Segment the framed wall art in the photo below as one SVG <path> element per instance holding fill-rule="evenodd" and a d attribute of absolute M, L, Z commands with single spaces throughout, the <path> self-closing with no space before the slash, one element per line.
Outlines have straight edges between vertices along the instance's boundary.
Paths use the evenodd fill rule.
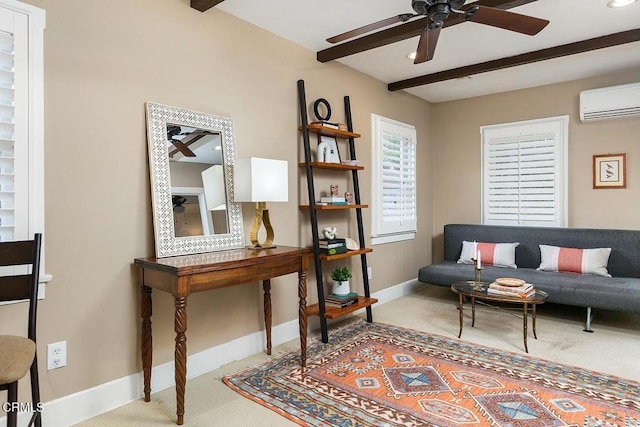
<path fill-rule="evenodd" d="M 613 154 L 593 155 L 593 189 L 617 189 L 626 188 L 626 153 L 622 153 L 618 154 Z"/>

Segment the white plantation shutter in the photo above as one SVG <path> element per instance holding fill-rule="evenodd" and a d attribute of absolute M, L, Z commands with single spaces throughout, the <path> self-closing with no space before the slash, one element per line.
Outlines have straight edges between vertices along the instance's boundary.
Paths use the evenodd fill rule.
<path fill-rule="evenodd" d="M 44 233 L 44 184 L 43 123 L 43 35 L 45 20 L 45 10 L 14 0 L 0 0 L 0 241 L 8 241 L 33 239 L 34 233 Z M 42 245 L 40 282 L 50 281 L 52 277 L 44 272 L 44 243 Z M 39 288 L 39 298 L 44 297 L 44 286 Z M 21 270 L 24 266 L 6 267 Z"/>
<path fill-rule="evenodd" d="M 566 157 L 568 116 L 554 118 L 499 125 L 481 127 L 483 151 L 483 224 L 546 226 L 566 226 Z"/>
<path fill-rule="evenodd" d="M 15 104 L 14 87 L 14 78 L 15 74 L 14 63 L 14 33 L 0 30 L 0 241 L 9 241 L 14 240 L 14 232 L 16 225 L 16 207 L 20 213 L 21 206 L 16 206 L 15 179 L 16 167 L 14 129 L 15 116 L 14 111 Z"/>
<path fill-rule="evenodd" d="M 416 225 L 416 205 L 417 201 L 416 182 L 416 134 L 415 127 L 376 115 L 372 115 L 373 137 L 372 210 L 372 244 L 408 239 L 415 237 Z"/>

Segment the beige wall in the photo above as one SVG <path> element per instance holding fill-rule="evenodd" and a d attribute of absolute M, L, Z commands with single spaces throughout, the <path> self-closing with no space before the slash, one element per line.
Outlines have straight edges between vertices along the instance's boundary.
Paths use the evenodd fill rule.
<path fill-rule="evenodd" d="M 637 178 L 639 121 L 635 119 L 587 124 L 577 122 L 579 90 L 638 80 L 636 72 L 432 106 L 406 93 L 389 93 L 385 84 L 336 63 L 319 64 L 314 53 L 213 9 L 203 14 L 190 8 L 188 0 L 114 0 L 106 2 L 79 0 L 27 0 L 48 12 L 45 34 L 45 145 L 47 272 L 55 276 L 39 309 L 39 350 L 42 397 L 48 401 L 140 371 L 138 292 L 132 260 L 154 254 L 143 103 L 150 101 L 231 117 L 235 125 L 238 157 L 253 156 L 289 160 L 290 202 L 269 205 L 279 245 L 309 245 L 309 220 L 296 206 L 306 200 L 306 183 L 296 164 L 302 158 L 298 124 L 296 81 L 301 78 L 306 82 L 308 104 L 320 97 L 328 99 L 334 110 L 333 120 L 342 120 L 342 96 L 350 95 L 355 129 L 363 135 L 357 142 L 358 157 L 367 169 L 370 165 L 370 113 L 374 113 L 416 125 L 418 132 L 419 232 L 414 241 L 376 246 L 368 261 L 373 270 L 372 291 L 378 291 L 416 277 L 417 268 L 432 260 L 432 234 L 439 234 L 447 222 L 479 222 L 479 125 L 566 114 L 570 114 L 570 226 L 639 227 Z M 189 301 L 188 349 L 190 354 L 262 329 L 261 293 L 255 284 L 195 295 Z M 628 190 L 591 191 L 591 154 L 626 151 L 629 163 Z M 171 360 L 173 353 L 173 300 L 157 291 L 154 295 L 154 366 Z M 297 313 L 294 275 L 273 280 L 274 325 L 296 319 Z M 46 343 L 68 341 L 68 367 L 46 372 Z M 18 332 L 22 327 L 23 305 L 14 305 L 0 309 L 0 333 Z M 323 220 L 353 237 L 356 220 L 331 213 Z M 370 192 L 370 171 L 365 169 L 359 178 L 364 201 Z M 320 177 L 320 189 L 338 180 L 334 174 Z M 245 229 L 250 226 L 252 209 L 244 207 Z M 315 281 L 310 273 L 310 302 L 315 300 Z M 369 230 L 370 216 L 365 214 L 365 230 Z M 337 182 L 347 190 L 350 180 Z M 21 395 L 28 393 L 28 386 L 21 387 Z M 605 212 L 601 206 L 616 207 Z"/>
<path fill-rule="evenodd" d="M 434 261 L 442 258 L 442 236 L 443 226 L 448 223 L 481 223 L 481 155 L 480 126 L 564 115 L 569 115 L 568 204 L 569 227 L 582 227 L 634 229 L 640 229 L 640 184 L 640 117 L 582 123 L 579 119 L 579 92 L 584 90 L 640 81 L 640 68 L 620 74 L 580 80 L 499 94 L 437 104 L 434 108 L 433 156 L 434 220 L 433 226 L 434 240 Z M 592 188 L 592 155 L 608 153 L 627 153 L 627 189 L 596 190 Z"/>
<path fill-rule="evenodd" d="M 322 96 L 332 104 L 335 120 L 343 120 L 342 96 L 350 95 L 355 129 L 363 135 L 358 142 L 359 157 L 366 168 L 370 166 L 370 113 L 374 113 L 417 125 L 419 142 L 420 217 L 418 237 L 413 241 L 376 247 L 368 262 L 374 269 L 373 292 L 416 277 L 417 268 L 431 259 L 430 121 L 431 105 L 407 93 L 389 93 L 385 84 L 336 63 L 320 64 L 315 59 L 315 53 L 236 19 L 215 8 L 203 14 L 189 7 L 189 0 L 123 0 L 101 1 L 71 0 L 27 0 L 48 12 L 45 34 L 45 86 L 46 270 L 54 276 L 39 307 L 38 344 L 42 398 L 47 401 L 96 386 L 140 371 L 138 290 L 132 263 L 135 258 L 154 254 L 144 103 L 150 101 L 231 117 L 235 126 L 238 157 L 252 156 L 284 159 L 289 162 L 290 202 L 270 205 L 277 243 L 290 246 L 309 245 L 308 218 L 297 209 L 306 185 L 297 165 L 301 158 L 296 81 L 301 78 L 306 82 L 308 103 Z M 189 301 L 188 349 L 190 354 L 262 329 L 260 286 L 253 284 L 194 295 Z M 154 366 L 173 360 L 173 300 L 157 291 L 154 295 Z M 293 275 L 273 280 L 274 325 L 297 319 L 297 277 Z M 46 372 L 46 344 L 63 340 L 68 342 L 68 367 Z M 16 333 L 23 325 L 16 318 L 24 312 L 23 304 L 0 308 L 0 333 Z M 325 219 L 342 231 L 352 233 L 356 223 L 339 215 Z M 370 176 L 367 170 L 361 176 L 363 200 L 369 200 Z M 251 225 L 252 208 L 244 207 L 245 230 Z M 309 300 L 315 299 L 315 281 L 310 273 Z M 21 387 L 21 396 L 28 396 L 28 383 Z M 365 214 L 365 229 L 369 230 L 369 215 Z M 341 177 L 345 190 L 350 182 Z"/>

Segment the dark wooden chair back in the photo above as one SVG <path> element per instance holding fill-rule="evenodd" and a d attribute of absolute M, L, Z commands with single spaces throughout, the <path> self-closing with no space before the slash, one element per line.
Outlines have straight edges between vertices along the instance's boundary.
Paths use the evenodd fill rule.
<path fill-rule="evenodd" d="M 37 232 L 33 240 L 23 241 L 0 242 L 0 267 L 25 266 L 30 267 L 30 272 L 23 274 L 4 275 L 0 277 L 0 301 L 11 301 L 28 300 L 29 304 L 28 333 L 28 338 L 36 343 L 36 326 L 38 293 L 42 235 Z M 37 360 L 36 354 L 30 368 L 30 379 L 33 405 L 39 404 L 40 399 Z M 17 382 L 10 384 L 0 385 L 0 390 L 9 390 L 9 400 L 17 399 Z M 39 411 L 35 411 L 28 426 L 34 425 L 40 427 L 42 422 Z M 14 413 L 7 416 L 7 425 L 12 426 L 16 424 L 16 417 Z"/>
<path fill-rule="evenodd" d="M 0 242 L 0 267 L 13 266 L 31 266 L 31 272 L 27 274 L 23 274 L 4 276 L 0 276 L 0 301 L 29 300 L 29 320 L 28 335 L 31 340 L 36 341 L 36 330 L 37 298 L 39 277 L 42 235 L 38 233 L 36 233 L 33 240 L 21 241 Z"/>

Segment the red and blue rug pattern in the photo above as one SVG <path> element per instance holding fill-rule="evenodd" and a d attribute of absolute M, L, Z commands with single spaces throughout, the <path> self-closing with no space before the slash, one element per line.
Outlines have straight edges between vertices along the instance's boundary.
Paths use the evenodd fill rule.
<path fill-rule="evenodd" d="M 331 331 L 329 344 L 323 344 L 317 339 L 309 340 L 307 369 L 300 368 L 298 351 L 275 357 L 260 365 L 223 377 L 224 382 L 232 389 L 299 424 L 307 426 L 437 426 L 564 427 L 640 427 L 640 383 L 634 381 L 519 354 L 508 352 L 409 329 L 358 320 Z"/>

